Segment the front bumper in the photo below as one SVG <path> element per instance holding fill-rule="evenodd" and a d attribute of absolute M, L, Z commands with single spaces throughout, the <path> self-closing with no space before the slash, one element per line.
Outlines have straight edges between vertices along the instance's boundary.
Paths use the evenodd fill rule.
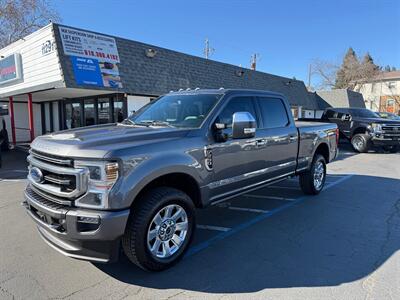
<path fill-rule="evenodd" d="M 399 146 L 400 144 L 400 138 L 386 138 L 383 136 L 372 136 L 371 140 L 374 146 Z"/>
<path fill-rule="evenodd" d="M 119 251 L 120 239 L 124 233 L 130 211 L 129 209 L 118 211 L 105 211 L 82 209 L 55 204 L 32 193 L 28 186 L 25 192 L 25 200 L 23 203 L 29 216 L 32 218 L 37 225 L 41 237 L 52 247 L 64 255 L 78 259 L 104 263 L 117 260 Z"/>

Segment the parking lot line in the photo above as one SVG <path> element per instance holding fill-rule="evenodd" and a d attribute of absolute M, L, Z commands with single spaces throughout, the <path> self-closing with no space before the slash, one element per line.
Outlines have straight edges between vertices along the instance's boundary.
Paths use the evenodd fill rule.
<path fill-rule="evenodd" d="M 239 207 L 229 206 L 228 209 L 240 211 L 252 212 L 257 213 L 266 213 L 270 211 L 266 210 L 258 209 L 249 208 Z"/>
<path fill-rule="evenodd" d="M 199 229 L 212 230 L 217 231 L 226 232 L 232 229 L 230 228 L 217 226 L 209 225 L 196 225 L 196 228 Z"/>
<path fill-rule="evenodd" d="M 246 194 L 245 197 L 259 198 L 262 199 L 278 200 L 285 201 L 293 201 L 297 199 L 293 198 L 288 198 L 273 196 L 268 196 L 252 194 Z"/>
<path fill-rule="evenodd" d="M 313 197 L 308 195 L 304 195 L 295 199 L 295 200 L 287 203 L 277 208 L 267 212 L 259 215 L 226 231 L 220 233 L 213 237 L 190 248 L 187 252 L 184 258 L 189 257 L 202 251 L 209 247 L 211 245 L 230 236 L 247 228 L 276 214 L 300 203 L 307 199 L 311 199 Z M 325 186 L 324 191 L 325 191 L 351 178 L 354 175 L 345 175 L 345 176 Z"/>

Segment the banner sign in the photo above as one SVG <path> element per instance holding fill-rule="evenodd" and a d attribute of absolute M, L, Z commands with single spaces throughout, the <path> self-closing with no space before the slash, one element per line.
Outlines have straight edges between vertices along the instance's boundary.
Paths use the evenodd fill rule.
<path fill-rule="evenodd" d="M 21 57 L 19 53 L 14 53 L 16 54 L 11 55 L 0 60 L 0 85 L 15 81 L 22 79 L 21 62 Z"/>
<path fill-rule="evenodd" d="M 90 58 L 79 57 L 71 56 L 71 60 L 75 77 L 76 83 L 82 85 L 91 85 L 103 87 L 103 82 L 99 66 L 98 60 Z"/>
<path fill-rule="evenodd" d="M 71 56 L 71 60 L 75 77 L 75 80 L 78 85 L 89 85 L 101 87 L 122 88 L 122 85 L 117 65 L 109 62 L 105 62 L 97 60 L 97 59 L 82 57 Z"/>
<path fill-rule="evenodd" d="M 59 26 L 60 34 L 64 52 L 66 55 L 70 55 L 91 58 L 98 59 L 107 62 L 116 63 L 120 62 L 119 56 L 115 39 L 111 37 L 93 33 L 70 28 Z"/>

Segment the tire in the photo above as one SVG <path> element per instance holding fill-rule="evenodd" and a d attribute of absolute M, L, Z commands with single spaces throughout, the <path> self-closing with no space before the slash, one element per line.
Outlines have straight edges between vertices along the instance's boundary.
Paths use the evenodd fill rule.
<path fill-rule="evenodd" d="M 192 239 L 195 225 L 195 209 L 192 201 L 188 195 L 181 191 L 173 188 L 165 187 L 158 187 L 147 192 L 133 207 L 122 241 L 122 246 L 125 254 L 129 260 L 144 270 L 153 271 L 161 271 L 170 267 L 179 261 L 187 249 Z M 174 217 L 179 210 L 180 214 L 175 223 Z M 175 226 L 178 224 L 184 230 L 180 230 Z M 181 241 L 178 247 L 177 241 Z M 185 219 L 187 224 L 185 229 Z"/>
<path fill-rule="evenodd" d="M 351 142 L 352 146 L 355 151 L 361 153 L 367 153 L 370 147 L 370 137 L 366 134 L 356 134 L 351 138 Z"/>
<path fill-rule="evenodd" d="M 315 195 L 319 194 L 322 190 L 324 186 L 326 177 L 326 163 L 325 158 L 321 155 L 317 153 L 314 158 L 310 169 L 305 172 L 300 174 L 299 179 L 300 184 L 302 191 L 306 194 L 311 195 Z M 317 175 L 320 178 L 316 178 Z"/>

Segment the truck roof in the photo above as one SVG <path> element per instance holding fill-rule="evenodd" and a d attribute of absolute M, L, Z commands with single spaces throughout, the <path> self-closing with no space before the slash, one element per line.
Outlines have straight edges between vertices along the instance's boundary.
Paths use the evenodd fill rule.
<path fill-rule="evenodd" d="M 284 96 L 283 94 L 275 92 L 263 90 L 249 89 L 233 89 L 231 88 L 227 89 L 223 88 L 215 89 L 201 89 L 197 88 L 195 89 L 188 89 L 184 90 L 172 91 L 168 94 L 180 94 L 178 95 L 187 94 L 233 94 L 248 93 L 264 95 L 273 96 L 280 96 L 280 97 Z"/>

